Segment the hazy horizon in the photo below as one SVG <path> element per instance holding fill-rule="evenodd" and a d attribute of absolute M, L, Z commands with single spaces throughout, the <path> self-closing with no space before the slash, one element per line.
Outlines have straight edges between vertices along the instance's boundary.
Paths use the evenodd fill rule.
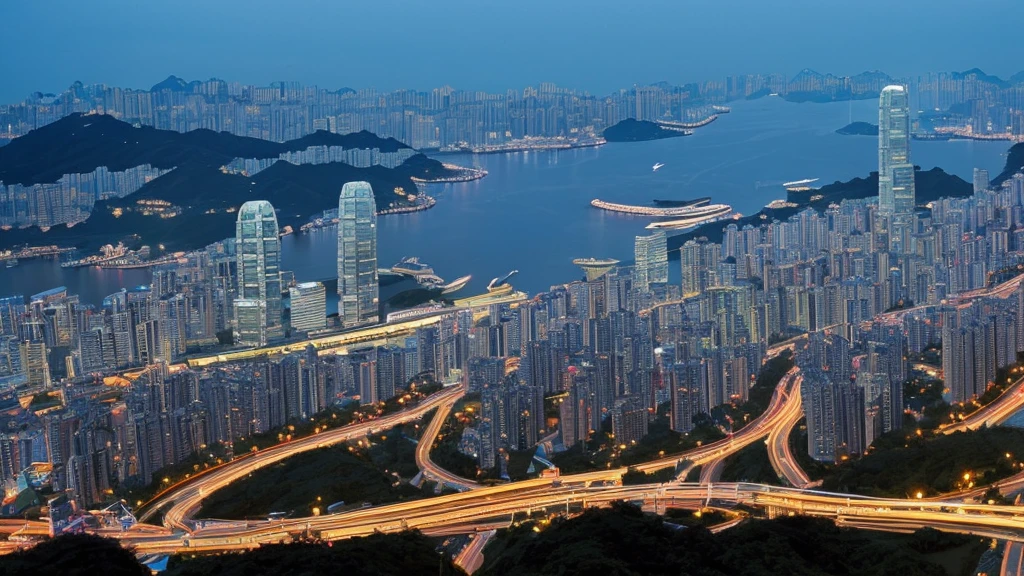
<path fill-rule="evenodd" d="M 266 0 L 181 1 L 169 6 L 116 0 L 87 4 L 61 0 L 43 4 L 22 0 L 0 4 L 0 19 L 11 24 L 0 38 L 0 103 L 18 102 L 33 92 L 60 92 L 76 81 L 145 89 L 173 74 L 187 80 L 222 79 L 262 85 L 281 79 L 330 88 L 427 89 L 447 84 L 459 88 L 498 91 L 549 82 L 602 94 L 637 83 L 702 81 L 732 74 L 780 72 L 791 76 L 803 68 L 843 75 L 878 69 L 896 76 L 977 68 L 1005 78 L 1024 69 L 1011 31 L 996 26 L 1024 20 L 1024 3 L 1012 0 L 908 0 L 897 3 L 880 0 L 864 0 L 855 7 L 813 0 L 655 0 L 638 5 L 604 0 L 490 2 L 451 0 L 435 3 L 383 1 L 339 3 L 301 0 L 284 5 Z M 963 41 L 948 42 L 951 33 Z"/>

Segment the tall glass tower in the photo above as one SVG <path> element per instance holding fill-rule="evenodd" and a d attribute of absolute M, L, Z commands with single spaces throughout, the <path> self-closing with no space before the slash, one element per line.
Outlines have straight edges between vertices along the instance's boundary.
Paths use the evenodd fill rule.
<path fill-rule="evenodd" d="M 241 343 L 255 345 L 265 344 L 268 338 L 283 336 L 280 261 L 280 244 L 278 224 L 273 206 L 268 201 L 250 201 L 243 204 L 239 210 L 236 225 L 237 290 L 235 304 L 235 341 Z"/>
<path fill-rule="evenodd" d="M 377 264 L 376 229 L 376 207 L 373 190 L 368 182 L 346 182 L 340 194 L 338 218 L 338 275 L 339 317 L 343 327 L 371 324 L 379 321 L 378 306 L 379 302 Z"/>
<path fill-rule="evenodd" d="M 658 231 L 648 236 L 635 236 L 635 253 L 634 286 L 644 291 L 649 291 L 651 283 L 668 283 L 667 237 L 663 231 Z"/>
<path fill-rule="evenodd" d="M 892 85 L 883 89 L 880 95 L 879 110 L 879 213 L 884 216 L 908 217 L 913 214 L 915 203 L 915 182 L 914 167 L 910 159 L 910 120 L 908 94 L 904 86 Z"/>

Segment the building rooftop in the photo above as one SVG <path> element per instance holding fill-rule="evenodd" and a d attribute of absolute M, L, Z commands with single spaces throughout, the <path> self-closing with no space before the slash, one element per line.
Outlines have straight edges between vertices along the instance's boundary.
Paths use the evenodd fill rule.
<path fill-rule="evenodd" d="M 60 286 L 36 294 L 31 297 L 31 301 L 40 300 L 66 293 L 67 289 L 65 286 Z"/>

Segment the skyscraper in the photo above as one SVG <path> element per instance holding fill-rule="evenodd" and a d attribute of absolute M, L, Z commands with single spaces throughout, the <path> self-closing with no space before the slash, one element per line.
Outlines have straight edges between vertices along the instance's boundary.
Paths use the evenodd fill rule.
<path fill-rule="evenodd" d="M 634 271 L 635 277 L 634 286 L 643 291 L 649 290 L 652 283 L 668 283 L 667 240 L 665 233 L 660 230 L 648 236 L 637 236 L 635 240 L 635 267 Z"/>
<path fill-rule="evenodd" d="M 376 234 L 376 209 L 373 190 L 368 182 L 349 182 L 342 187 L 339 202 L 338 249 L 338 275 L 339 317 L 344 327 L 378 323 L 378 288 Z"/>
<path fill-rule="evenodd" d="M 976 193 L 984 191 L 988 189 L 990 183 L 988 170 L 980 168 L 975 168 L 973 172 L 973 192 Z"/>
<path fill-rule="evenodd" d="M 903 86 L 893 85 L 883 89 L 880 95 L 879 110 L 879 213 L 884 216 L 909 217 L 913 212 L 915 205 L 915 182 L 914 167 L 910 159 L 910 117 L 907 91 Z"/>
<path fill-rule="evenodd" d="M 253 332 L 251 323 L 247 330 L 239 330 L 236 320 L 235 339 L 241 343 L 255 345 L 265 344 L 267 339 L 282 336 L 281 320 L 282 310 L 280 268 L 280 243 L 277 220 L 273 206 L 268 201 L 250 201 L 243 204 L 239 210 L 236 225 L 237 292 L 235 304 L 236 310 L 243 307 L 248 321 L 253 321 L 252 313 L 259 314 L 258 324 L 264 329 L 258 341 L 252 337 L 260 332 Z"/>
<path fill-rule="evenodd" d="M 291 325 L 294 330 L 303 331 L 310 331 L 326 328 L 326 313 L 325 286 L 320 282 L 304 282 L 290 288 L 291 320 Z"/>

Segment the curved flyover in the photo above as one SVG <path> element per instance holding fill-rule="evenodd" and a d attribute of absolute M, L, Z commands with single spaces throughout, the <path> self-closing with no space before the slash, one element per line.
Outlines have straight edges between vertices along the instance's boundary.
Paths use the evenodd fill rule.
<path fill-rule="evenodd" d="M 471 490 L 483 486 L 476 482 L 453 474 L 433 462 L 430 457 L 430 452 L 434 442 L 458 398 L 449 398 L 438 405 L 437 411 L 418 442 L 415 454 L 415 459 L 417 466 L 426 478 L 433 479 L 459 491 Z"/>
<path fill-rule="evenodd" d="M 462 396 L 463 386 L 454 386 L 442 390 L 426 398 L 414 407 L 370 421 L 352 424 L 273 446 L 240 458 L 165 493 L 152 503 L 150 508 L 139 520 L 145 520 L 157 510 L 170 504 L 164 515 L 163 522 L 165 526 L 190 532 L 191 528 L 186 522 L 187 518 L 198 510 L 203 500 L 217 490 L 263 467 L 303 452 L 329 446 L 400 424 L 418 419 L 432 409 Z"/>

